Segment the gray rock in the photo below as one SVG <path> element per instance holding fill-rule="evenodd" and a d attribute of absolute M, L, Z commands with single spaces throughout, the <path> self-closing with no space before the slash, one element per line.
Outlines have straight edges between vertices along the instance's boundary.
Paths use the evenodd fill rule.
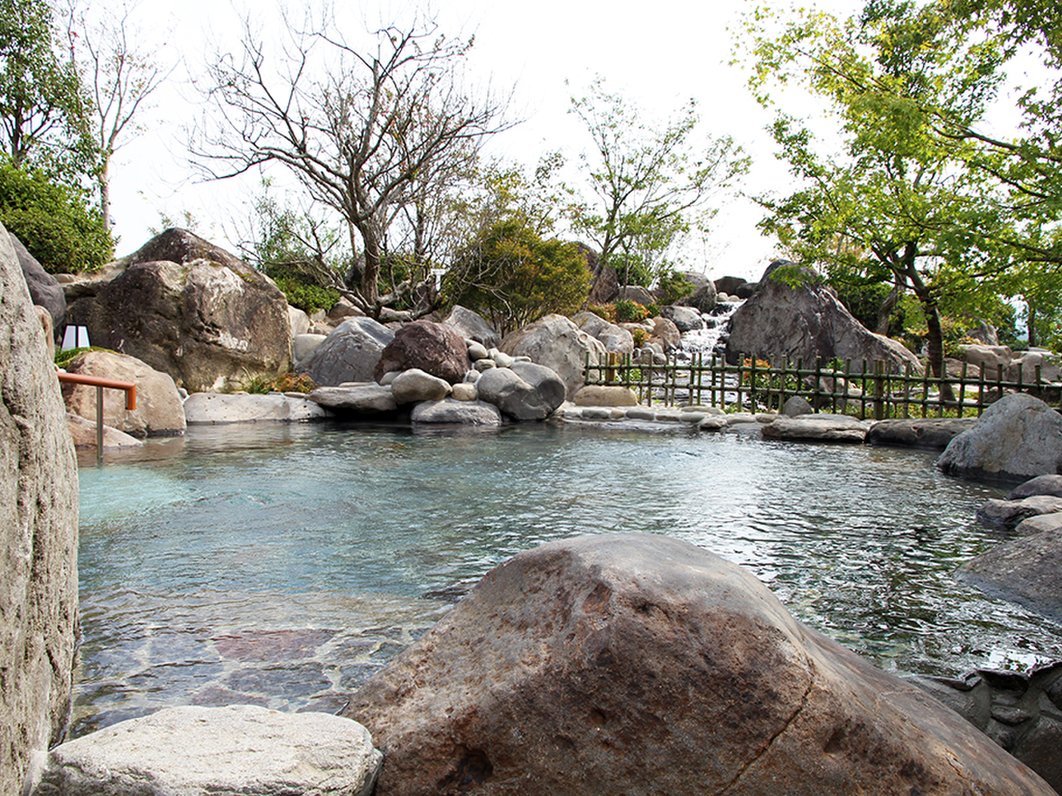
<path fill-rule="evenodd" d="M 714 285 L 718 293 L 724 293 L 734 296 L 738 295 L 738 292 L 741 287 L 750 283 L 744 278 L 735 276 L 725 276 L 713 281 Z"/>
<path fill-rule="evenodd" d="M 686 332 L 704 329 L 705 325 L 704 321 L 699 310 L 685 306 L 677 306 L 673 305 L 664 307 L 661 312 L 662 316 L 672 321 L 681 332 Z"/>
<path fill-rule="evenodd" d="M 66 417 L 68 429 L 75 448 L 80 450 L 85 449 L 95 450 L 99 442 L 95 422 L 86 419 L 76 414 L 68 412 Z M 103 429 L 103 448 L 107 450 L 142 447 L 143 442 L 139 439 L 108 425 L 104 424 Z"/>
<path fill-rule="evenodd" d="M 717 302 L 718 296 L 717 291 L 713 283 L 706 281 L 701 285 L 691 294 L 683 298 L 680 303 L 693 308 L 702 313 L 708 313 L 713 310 Z"/>
<path fill-rule="evenodd" d="M 580 329 L 570 320 L 560 315 L 551 314 L 507 336 L 500 346 L 503 351 L 515 357 L 526 356 L 536 363 L 554 371 L 565 385 L 566 397 L 570 399 L 584 383 L 584 372 L 588 359 L 591 366 L 599 365 L 607 357 L 604 345 L 598 340 Z"/>
<path fill-rule="evenodd" d="M 477 369 L 473 369 L 466 373 L 463 381 L 464 383 L 473 384 L 477 383 L 481 375 L 480 371 Z"/>
<path fill-rule="evenodd" d="M 299 335 L 310 333 L 311 323 L 309 316 L 301 309 L 288 305 L 288 317 L 292 340 Z"/>
<path fill-rule="evenodd" d="M 515 361 L 513 357 L 497 349 L 490 349 L 489 356 L 494 361 L 496 366 L 506 368 L 512 366 Z"/>
<path fill-rule="evenodd" d="M 814 407 L 804 398 L 800 396 L 791 396 L 784 404 L 782 412 L 786 417 L 794 417 L 802 415 L 809 415 L 814 413 Z"/>
<path fill-rule="evenodd" d="M 962 476 L 1009 478 L 1027 478 L 1038 475 L 1062 473 L 1062 416 L 1037 398 L 1023 394 L 1007 395 L 991 405 L 973 428 L 955 437 L 935 463 L 945 473 Z"/>
<path fill-rule="evenodd" d="M 698 429 L 707 432 L 717 432 L 725 430 L 729 426 L 729 421 L 725 416 L 709 415 L 702 419 L 698 424 Z"/>
<path fill-rule="evenodd" d="M 1025 384 L 1035 384 L 1038 376 L 1042 382 L 1058 383 L 1062 374 L 1062 357 L 1056 354 L 1040 351 L 1027 351 L 1014 359 L 1007 368 L 1006 377 L 1009 381 L 1016 382 L 1020 381 Z"/>
<path fill-rule="evenodd" d="M 473 340 L 488 348 L 499 345 L 501 339 L 499 334 L 482 316 L 471 310 L 459 305 L 455 305 L 443 323 L 454 328 L 465 338 Z"/>
<path fill-rule="evenodd" d="M 972 428 L 977 422 L 976 418 L 927 418 L 923 419 L 893 419 L 874 422 L 868 431 L 866 442 L 872 445 L 908 447 L 943 450 L 959 434 Z"/>
<path fill-rule="evenodd" d="M 1013 529 L 1025 519 L 1041 515 L 1062 512 L 1062 498 L 1046 495 L 1036 495 L 1016 500 L 1005 500 L 989 499 L 976 513 L 977 520 L 985 526 L 997 528 Z"/>
<path fill-rule="evenodd" d="M 1050 513 L 1029 517 L 1021 521 L 1015 528 L 1015 534 L 1025 536 L 1049 531 L 1056 532 L 1062 531 L 1062 513 Z"/>
<path fill-rule="evenodd" d="M 958 346 L 962 359 L 966 362 L 979 368 L 984 373 L 986 380 L 993 379 L 1000 375 L 1006 378 L 1008 368 L 1013 357 L 1013 352 L 1009 347 L 996 345 L 976 344 Z"/>
<path fill-rule="evenodd" d="M 372 383 L 365 383 L 317 388 L 308 395 L 309 400 L 337 413 L 367 414 L 391 413 L 397 410 L 397 405 L 390 387 Z"/>
<path fill-rule="evenodd" d="M 217 708 L 181 707 L 167 708 L 145 717 L 121 722 L 53 749 L 35 796 L 171 796 L 182 794 L 254 794 L 262 796 L 288 796 L 292 794 L 370 796 L 383 758 L 366 729 L 354 721 L 323 713 L 282 713 L 248 704 Z"/>
<path fill-rule="evenodd" d="M 478 342 L 473 341 L 468 344 L 468 355 L 470 360 L 474 362 L 488 357 L 488 352 L 487 348 Z"/>
<path fill-rule="evenodd" d="M 494 360 L 489 358 L 487 359 L 482 359 L 476 360 L 473 364 L 474 371 L 481 373 L 498 367 Z M 466 377 L 467 379 L 467 372 Z"/>
<path fill-rule="evenodd" d="M 476 384 L 479 399 L 497 406 L 503 413 L 517 420 L 543 420 L 564 402 L 564 384 L 547 368 L 529 363 L 515 363 L 513 369 L 497 368 L 484 372 Z"/>
<path fill-rule="evenodd" d="M 877 669 L 845 648 L 797 622 L 763 584 L 746 571 L 684 541 L 649 534 L 580 536 L 526 551 L 493 570 L 433 628 L 355 693 L 344 713 L 366 725 L 387 755 L 376 794 L 469 792 L 539 794 L 685 794 L 1010 793 L 1051 794 L 1047 785 L 970 724 L 913 685 Z"/>
<path fill-rule="evenodd" d="M 572 399 L 577 406 L 620 407 L 638 406 L 637 395 L 630 388 L 621 386 L 593 385 L 588 385 L 581 388 Z"/>
<path fill-rule="evenodd" d="M 976 326 L 968 330 L 965 336 L 983 344 L 994 346 L 999 346 L 998 328 L 981 319 Z"/>
<path fill-rule="evenodd" d="M 394 339 L 394 333 L 373 319 L 365 317 L 353 317 L 344 321 L 316 347 L 304 367 L 316 384 L 323 386 L 333 386 L 352 381 L 364 382 L 372 379 L 374 371 L 384 349 Z"/>
<path fill-rule="evenodd" d="M 452 392 L 449 382 L 418 369 L 413 368 L 405 371 L 396 376 L 390 386 L 396 403 L 401 405 L 426 401 L 439 401 L 447 397 Z"/>
<path fill-rule="evenodd" d="M 644 306 L 648 306 L 656 302 L 656 296 L 647 288 L 635 285 L 619 287 L 616 300 L 626 300 L 635 302 Z"/>
<path fill-rule="evenodd" d="M 793 417 L 779 416 L 764 424 L 762 432 L 764 438 L 797 441 L 815 441 L 860 444 L 864 442 L 867 431 L 867 425 L 854 418 L 843 415 L 816 414 Z"/>
<path fill-rule="evenodd" d="M 319 345 L 327 339 L 327 335 L 321 334 L 308 333 L 296 335 L 293 339 L 292 343 L 293 359 L 295 364 L 294 368 L 296 372 L 301 372 L 305 370 L 303 363 L 307 362 L 309 358 Z"/>
<path fill-rule="evenodd" d="M 572 316 L 572 320 L 579 328 L 600 341 L 608 353 L 625 354 L 633 354 L 634 347 L 633 336 L 629 330 L 610 322 L 591 312 L 584 311 Z"/>
<path fill-rule="evenodd" d="M 19 794 L 33 758 L 61 739 L 69 714 L 78 611 L 77 560 L 78 518 L 78 473 L 74 450 L 66 425 L 66 411 L 38 317 L 11 241 L 4 227 L 0 226 L 0 477 L 0 546 L 3 570 L 0 585 L 0 793 Z"/>
<path fill-rule="evenodd" d="M 45 308 L 51 316 L 53 329 L 62 329 L 65 321 L 67 303 L 63 289 L 54 276 L 48 273 L 15 235 L 8 233 L 13 248 L 27 285 L 33 304 Z"/>
<path fill-rule="evenodd" d="M 959 578 L 976 586 L 992 596 L 1015 602 L 1056 622 L 1062 622 L 1062 537 L 1054 528 L 1031 535 L 1022 536 L 994 547 L 963 565 L 959 571 Z"/>
<path fill-rule="evenodd" d="M 1049 495 L 1062 498 L 1062 475 L 1054 474 L 1048 474 L 1035 477 L 1023 483 L 1011 490 L 1007 497 L 1008 500 L 1015 500 L 1036 495 Z"/>
<path fill-rule="evenodd" d="M 442 400 L 420 403 L 413 410 L 411 417 L 413 423 L 430 424 L 458 424 L 476 426 L 499 426 L 503 423 L 501 414 L 496 406 L 482 401 L 474 400 L 459 400 L 454 397 Z"/>
<path fill-rule="evenodd" d="M 669 319 L 661 317 L 653 318 L 653 329 L 649 341 L 660 345 L 663 351 L 670 351 L 681 347 L 681 334 L 674 322 Z"/>
<path fill-rule="evenodd" d="M 478 391 L 475 384 L 465 382 L 453 385 L 451 397 L 455 400 L 460 401 L 475 401 L 478 397 Z"/>
<path fill-rule="evenodd" d="M 326 418 L 328 414 L 320 405 L 303 397 L 297 398 L 279 393 L 263 394 L 248 394 L 244 393 L 228 394 L 203 392 L 190 395 L 183 405 L 188 425 L 263 422 L 302 422 Z"/>

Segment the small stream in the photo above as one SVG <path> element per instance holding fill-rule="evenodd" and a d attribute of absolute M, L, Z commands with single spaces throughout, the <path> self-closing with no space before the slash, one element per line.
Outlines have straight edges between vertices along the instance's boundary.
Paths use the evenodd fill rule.
<path fill-rule="evenodd" d="M 488 435 L 421 435 L 402 429 L 323 425 L 192 428 L 185 438 L 149 441 L 142 450 L 81 469 L 80 581 L 83 637 L 72 734 L 76 735 L 168 705 L 250 703 L 288 710 L 337 710 L 350 692 L 426 630 L 488 569 L 521 550 L 572 534 L 620 531 L 667 534 L 690 541 L 747 567 L 770 587 L 797 617 L 891 671 L 954 674 L 976 666 L 1022 666 L 1062 656 L 1059 627 L 1017 606 L 989 598 L 953 578 L 957 565 L 1002 539 L 973 522 L 976 507 L 1002 490 L 944 477 L 934 470 L 930 453 L 875 448 L 783 444 L 734 435 L 598 431 L 525 424 Z"/>

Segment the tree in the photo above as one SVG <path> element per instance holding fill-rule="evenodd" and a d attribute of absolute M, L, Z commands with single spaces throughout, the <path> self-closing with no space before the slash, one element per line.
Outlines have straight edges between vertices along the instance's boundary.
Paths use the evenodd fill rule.
<path fill-rule="evenodd" d="M 699 119 L 692 101 L 660 130 L 643 123 L 644 115 L 618 95 L 606 91 L 600 78 L 591 85 L 588 96 L 571 99 L 571 110 L 584 122 L 594 144 L 592 155 L 582 158 L 593 200 L 572 207 L 574 230 L 587 236 L 600 250 L 600 268 L 637 262 L 651 272 L 660 270 L 673 243 L 686 231 L 704 226 L 713 213 L 706 204 L 715 192 L 730 185 L 748 166 L 730 137 L 711 139 L 698 146 L 692 138 Z"/>
<path fill-rule="evenodd" d="M 384 304 L 397 298 L 379 294 L 378 277 L 387 256 L 388 233 L 403 208 L 425 198 L 451 175 L 460 174 L 485 138 L 503 128 L 501 103 L 489 96 L 480 99 L 465 94 L 459 82 L 459 68 L 472 42 L 450 40 L 438 34 L 435 25 L 415 23 L 407 27 L 390 26 L 377 32 L 375 52 L 361 52 L 332 30 L 303 34 L 292 27 L 286 63 L 270 63 L 265 48 L 246 27 L 241 59 L 222 56 L 211 69 L 211 98 L 220 115 L 221 129 L 217 134 L 203 133 L 196 150 L 213 164 L 212 177 L 232 177 L 264 164 L 280 163 L 299 179 L 311 198 L 336 212 L 345 225 L 352 252 L 356 252 L 361 266 L 348 295 L 363 309 L 377 315 Z"/>
<path fill-rule="evenodd" d="M 788 196 L 761 200 L 768 213 L 761 226 L 774 234 L 801 260 L 823 264 L 834 277 L 872 279 L 885 275 L 890 283 L 915 295 L 926 318 L 929 360 L 936 375 L 943 373 L 942 301 L 955 305 L 994 291 L 1014 264 L 1013 253 L 996 244 L 1015 228 L 1015 218 L 997 181 L 983 170 L 969 168 L 970 143 L 936 134 L 938 112 L 969 126 L 979 122 L 1000 81 L 1003 55 L 996 41 L 955 38 L 940 18 L 909 3 L 873 0 L 860 17 L 842 23 L 825 14 L 807 14 L 789 22 L 778 37 L 763 33 L 764 11 L 754 17 L 756 61 L 750 83 L 762 103 L 771 107 L 771 90 L 781 80 L 794 80 L 828 102 L 843 141 L 839 149 L 823 149 L 804 122 L 779 112 L 771 130 L 800 187 Z"/>
<path fill-rule="evenodd" d="M 108 229 L 112 228 L 110 192 L 110 165 L 114 155 L 129 134 L 135 131 L 134 119 L 142 109 L 146 100 L 156 91 L 172 70 L 166 70 L 149 54 L 130 42 L 129 7 L 124 5 L 118 15 L 107 14 L 106 22 L 89 19 L 73 0 L 67 10 L 67 32 L 71 56 L 90 100 L 83 105 L 84 125 L 91 133 L 98 160 L 95 179 L 99 192 L 101 212 Z"/>
<path fill-rule="evenodd" d="M 515 214 L 485 228 L 457 259 L 444 278 L 443 291 L 449 304 L 460 304 L 483 314 L 502 335 L 506 334 L 550 313 L 571 314 L 580 308 L 589 294 L 590 282 L 585 257 L 576 244 L 542 239 L 522 216 Z"/>
<path fill-rule="evenodd" d="M 16 168 L 39 168 L 71 185 L 77 185 L 83 175 L 91 173 L 95 164 L 95 154 L 91 139 L 84 126 L 85 100 L 74 64 L 60 58 L 58 40 L 50 6 L 41 0 L 0 0 L 0 130 L 6 155 Z"/>

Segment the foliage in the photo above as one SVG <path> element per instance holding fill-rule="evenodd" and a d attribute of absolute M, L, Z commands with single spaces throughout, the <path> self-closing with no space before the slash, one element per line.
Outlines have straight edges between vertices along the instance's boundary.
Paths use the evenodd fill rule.
<path fill-rule="evenodd" d="M 288 373 L 273 377 L 268 377 L 257 375 L 251 377 L 235 385 L 242 391 L 253 394 L 283 393 L 296 392 L 305 394 L 313 391 L 318 385 L 306 374 L 298 374 Z"/>
<path fill-rule="evenodd" d="M 84 191 L 53 182 L 40 170 L 25 171 L 18 168 L 5 158 L 0 158 L 0 222 L 19 239 L 49 273 L 95 271 L 112 258 L 113 242 L 99 211 L 89 207 Z"/>
<path fill-rule="evenodd" d="M 650 317 L 650 312 L 645 306 L 632 300 L 622 299 L 615 302 L 615 312 L 617 321 L 621 323 L 638 323 Z"/>
<path fill-rule="evenodd" d="M 631 332 L 634 343 L 636 349 L 643 347 L 646 344 L 650 337 L 649 333 L 646 329 L 638 327 L 632 330 Z"/>
<path fill-rule="evenodd" d="M 81 354 L 92 351 L 111 353 L 119 353 L 111 349 L 97 346 L 91 346 L 69 349 L 63 349 L 57 348 L 54 357 L 54 362 L 57 367 L 65 369 L 68 364 Z"/>
<path fill-rule="evenodd" d="M 575 244 L 543 239 L 521 218 L 513 217 L 496 223 L 485 230 L 464 250 L 444 277 L 442 289 L 447 304 L 460 304 L 481 314 L 503 335 L 549 313 L 570 314 L 582 307 L 589 292 L 589 276 L 584 256 Z"/>
<path fill-rule="evenodd" d="M 588 304 L 586 308 L 588 311 L 598 316 L 611 323 L 616 323 L 617 319 L 616 314 L 616 308 L 614 304 Z"/>
<path fill-rule="evenodd" d="M 658 278 L 656 288 L 660 303 L 667 305 L 672 305 L 694 292 L 694 285 L 688 278 L 674 270 L 665 270 Z"/>
<path fill-rule="evenodd" d="M 274 268 L 271 277 L 277 286 L 285 295 L 288 304 L 311 314 L 318 310 L 329 310 L 339 301 L 340 295 L 338 291 L 320 286 L 306 281 L 303 275 L 295 273 L 287 275 L 281 275 Z"/>

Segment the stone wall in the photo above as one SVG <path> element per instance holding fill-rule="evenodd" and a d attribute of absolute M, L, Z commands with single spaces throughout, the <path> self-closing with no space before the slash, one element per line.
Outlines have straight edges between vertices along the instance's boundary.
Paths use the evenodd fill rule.
<path fill-rule="evenodd" d="M 0 769 L 0 794 L 18 794 L 36 753 L 61 739 L 69 714 L 72 667 L 77 624 L 77 569 L 78 475 L 73 445 L 68 432 L 59 385 L 47 353 L 46 342 L 7 231 L 0 227 L 0 563 Z"/>

